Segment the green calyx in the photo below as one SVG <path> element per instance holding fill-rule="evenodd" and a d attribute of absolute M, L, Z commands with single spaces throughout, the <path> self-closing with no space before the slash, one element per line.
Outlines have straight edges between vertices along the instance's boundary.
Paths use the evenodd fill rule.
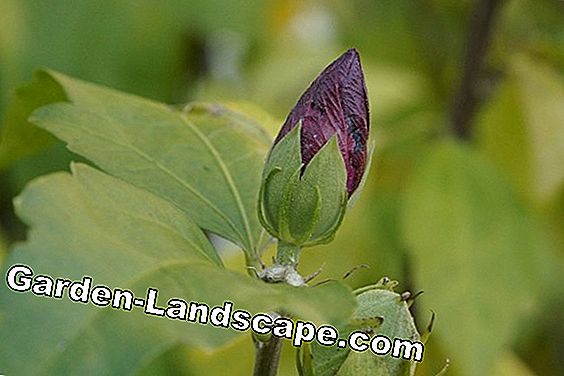
<path fill-rule="evenodd" d="M 300 141 L 301 125 L 300 123 L 273 147 L 266 162 L 260 191 L 258 208 L 260 221 L 270 234 L 285 243 L 305 247 L 330 242 L 342 221 L 347 206 L 346 168 L 338 146 L 337 137 L 333 136 L 318 152 L 303 170 Z"/>

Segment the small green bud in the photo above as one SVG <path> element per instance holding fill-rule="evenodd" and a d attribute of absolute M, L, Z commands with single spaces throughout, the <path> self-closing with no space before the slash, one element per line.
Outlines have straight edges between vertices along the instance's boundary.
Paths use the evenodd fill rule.
<path fill-rule="evenodd" d="M 262 224 L 271 234 L 282 242 L 299 246 L 309 246 L 330 241 L 334 235 L 341 222 L 347 206 L 348 193 L 346 185 L 347 179 L 346 168 L 337 143 L 337 136 L 332 137 L 311 160 L 304 170 L 300 152 L 300 133 L 301 125 L 298 125 L 273 147 L 265 166 L 259 200 L 259 216 Z"/>

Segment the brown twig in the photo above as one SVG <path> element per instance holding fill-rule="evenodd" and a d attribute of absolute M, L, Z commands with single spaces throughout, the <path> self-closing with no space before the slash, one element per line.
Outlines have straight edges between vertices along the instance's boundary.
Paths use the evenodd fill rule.
<path fill-rule="evenodd" d="M 275 336 L 272 336 L 270 340 L 263 342 L 253 337 L 255 343 L 256 353 L 255 361 L 254 376 L 276 376 L 278 368 L 282 346 L 282 339 Z"/>
<path fill-rule="evenodd" d="M 475 6 L 472 13 L 467 36 L 468 35 L 462 69 L 462 74 L 460 84 L 454 95 L 454 99 L 450 115 L 451 126 L 455 134 L 462 139 L 467 139 L 470 135 L 470 128 L 471 124 L 479 98 L 476 92 L 476 84 L 479 80 L 482 71 L 483 61 L 490 43 L 495 18 L 504 0 L 476 0 Z"/>

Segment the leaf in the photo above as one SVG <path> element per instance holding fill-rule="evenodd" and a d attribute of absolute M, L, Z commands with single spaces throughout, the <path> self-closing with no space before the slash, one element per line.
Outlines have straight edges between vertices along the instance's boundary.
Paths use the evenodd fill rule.
<path fill-rule="evenodd" d="M 159 290 L 158 305 L 165 306 L 169 298 L 175 297 L 212 306 L 231 300 L 235 309 L 243 309 L 255 313 L 282 309 L 308 320 L 333 323 L 343 322 L 352 312 L 355 301 L 348 288 L 335 282 L 314 288 L 298 289 L 281 285 L 269 285 L 244 275 L 223 269 L 203 233 L 177 208 L 159 197 L 84 165 L 73 165 L 73 174 L 58 173 L 34 180 L 16 201 L 17 212 L 31 227 L 28 241 L 15 247 L 6 261 L 6 267 L 21 262 L 32 267 L 35 273 L 76 280 L 85 275 L 93 277 L 93 285 L 104 284 L 111 288 L 131 289 L 138 297 L 145 296 L 148 286 Z M 74 303 L 65 298 L 58 300 L 10 291 L 3 284 L 0 290 L 0 338 L 11 338 L 0 342 L 0 361 L 2 372 L 40 375 L 83 374 L 130 374 L 168 349 L 181 344 L 210 349 L 224 345 L 239 335 L 236 331 L 142 315 L 141 308 L 128 312 Z M 33 362 L 29 361 L 29 353 L 35 354 Z"/>
<path fill-rule="evenodd" d="M 0 266 L 4 265 L 3 264 L 3 262 L 7 254 L 7 245 L 3 229 L 1 227 L 0 230 Z"/>
<path fill-rule="evenodd" d="M 61 86 L 50 76 L 44 72 L 39 71 L 34 74 L 34 79 L 29 85 L 19 88 L 15 93 L 3 123 L 0 135 L 0 169 L 4 169 L 19 159 L 35 153 L 55 143 L 56 139 L 48 133 L 31 125 L 27 120 L 32 111 L 41 106 L 51 103 L 65 100 L 66 96 Z"/>
<path fill-rule="evenodd" d="M 165 105 L 73 79 L 54 72 L 48 72 L 66 91 L 71 103 L 53 104 L 37 110 L 32 117 L 33 122 L 67 142 L 70 150 L 87 158 L 109 173 L 150 191 L 178 206 L 201 227 L 234 242 L 244 249 L 250 257 L 254 257 L 262 230 L 256 215 L 256 204 L 263 162 L 270 143 L 270 137 L 252 119 L 218 105 L 197 104 L 188 108 L 186 112 L 177 111 Z"/>
<path fill-rule="evenodd" d="M 493 376 L 535 376 L 536 374 L 526 365 L 524 361 L 519 358 L 514 352 L 508 351 L 499 359 L 493 372 Z"/>
<path fill-rule="evenodd" d="M 258 128 L 264 128 L 264 130 L 268 135 L 268 140 L 269 144 L 277 134 L 281 125 L 281 122 L 274 118 L 267 112 L 253 102 L 243 101 L 228 101 L 221 104 L 230 112 L 232 117 L 243 119 L 254 122 Z M 265 137 L 265 135 L 261 135 L 261 137 Z"/>
<path fill-rule="evenodd" d="M 402 300 L 400 294 L 386 288 L 364 288 L 357 291 L 357 309 L 353 317 L 353 321 L 343 330 L 339 330 L 340 338 L 347 338 L 353 331 L 371 329 L 375 335 L 384 335 L 390 339 L 398 338 L 413 341 L 419 341 L 420 337 L 406 302 Z M 369 350 L 365 352 L 356 352 L 349 349 L 340 349 L 336 346 L 324 347 L 315 342 L 312 346 L 313 364 L 316 376 L 349 375 L 357 375 L 361 374 L 398 376 L 403 375 L 413 375 L 417 363 L 406 360 L 393 358 L 389 355 L 377 356 Z"/>
<path fill-rule="evenodd" d="M 385 366 L 383 359 L 377 357 L 377 356 L 370 353 L 363 353 L 351 352 L 339 371 L 338 376 L 353 376 L 357 375 L 386 376 L 394 376 L 399 374 L 390 373 Z"/>
<path fill-rule="evenodd" d="M 449 142 L 437 145 L 418 167 L 407 193 L 404 209 L 404 229 L 408 247 L 413 259 L 416 285 L 425 291 L 424 307 L 431 307 L 437 312 L 438 320 L 432 337 L 440 343 L 462 375 L 488 375 L 496 360 L 518 330 L 519 319 L 534 306 L 539 285 L 540 272 L 535 259 L 538 238 L 532 218 L 510 186 L 489 163 L 461 145 Z"/>
<path fill-rule="evenodd" d="M 246 30 L 246 34 L 251 34 L 252 15 L 256 12 L 260 13 L 259 6 L 251 9 L 248 5 L 238 12 L 227 15 L 227 20 L 219 21 L 220 15 L 211 12 L 209 1 L 192 2 L 188 13 L 183 3 L 162 4 L 157 10 L 150 1 L 94 3 L 73 3 L 57 2 L 50 4 L 14 0 L 3 0 L 0 18 L 0 56 L 0 74 L 2 78 L 0 85 L 0 110 L 4 123 L 2 138 L 6 140 L 0 152 L 0 168 L 4 168 L 17 159 L 34 153 L 49 146 L 55 139 L 44 132 L 26 124 L 28 115 L 20 112 L 21 108 L 33 102 L 13 100 L 5 118 L 5 100 L 13 89 L 27 80 L 32 70 L 39 66 L 47 66 L 70 72 L 78 77 L 154 98 L 170 100 L 180 92 L 184 92 L 186 83 L 195 78 L 196 69 L 189 63 L 197 59 L 198 53 L 192 45 L 207 41 L 194 29 L 195 23 L 200 30 L 212 31 L 214 27 L 202 20 L 203 12 L 215 25 Z M 35 83 L 31 86 L 43 89 L 32 93 L 37 98 L 24 97 L 35 101 L 30 110 L 46 103 L 65 100 L 64 95 L 44 103 L 35 103 L 40 98 L 49 97 L 49 87 Z M 241 5 L 234 1 L 227 5 L 236 9 Z M 187 68 L 179 71 L 179 65 Z M 237 28 L 238 23 L 245 27 Z"/>
<path fill-rule="evenodd" d="M 564 82 L 556 72 L 545 66 L 523 57 L 513 58 L 509 76 L 497 94 L 486 107 L 479 119 L 477 131 L 479 141 L 486 154 L 501 167 L 525 196 L 531 196 L 535 199 L 544 202 L 555 198 L 564 186 L 564 126 Z"/>

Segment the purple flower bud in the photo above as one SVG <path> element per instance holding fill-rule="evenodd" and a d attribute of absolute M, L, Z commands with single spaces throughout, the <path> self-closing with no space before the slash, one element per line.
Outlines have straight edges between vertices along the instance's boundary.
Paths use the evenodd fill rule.
<path fill-rule="evenodd" d="M 349 196 L 356 190 L 360 183 L 366 167 L 367 157 L 367 142 L 369 131 L 369 114 L 367 92 L 358 52 L 354 49 L 349 49 L 331 64 L 317 77 L 303 94 L 288 116 L 274 143 L 275 145 L 301 121 L 301 149 L 302 161 L 305 167 L 328 140 L 336 133 L 341 154 L 345 163 L 347 174 L 347 189 Z"/>

